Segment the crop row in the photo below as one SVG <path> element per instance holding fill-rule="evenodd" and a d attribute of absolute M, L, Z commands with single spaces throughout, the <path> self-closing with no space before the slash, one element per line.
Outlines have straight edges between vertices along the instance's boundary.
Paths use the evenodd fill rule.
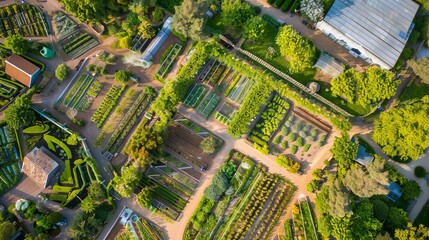
<path fill-rule="evenodd" d="M 74 99 L 77 94 L 79 94 L 79 90 L 80 90 L 82 85 L 88 80 L 89 77 L 90 76 L 84 73 L 80 75 L 77 81 L 76 81 L 71 89 L 66 96 L 64 101 L 64 105 L 68 106 L 73 99 Z"/>
<path fill-rule="evenodd" d="M 68 54 L 69 53 L 75 49 L 77 48 L 84 43 L 88 41 L 93 37 L 87 33 L 83 33 L 69 42 L 63 46 L 64 51 Z"/>
<path fill-rule="evenodd" d="M 206 97 L 197 110 L 198 114 L 199 113 L 207 119 L 214 110 L 218 104 L 220 100 L 220 97 L 213 92 L 210 92 Z"/>
<path fill-rule="evenodd" d="M 91 119 L 94 123 L 96 123 L 97 127 L 101 127 L 115 106 L 126 87 L 126 85 L 124 85 L 120 88 L 114 85 L 112 85 L 112 86 L 109 90 L 106 95 L 103 99 L 100 105 L 94 113 Z"/>
<path fill-rule="evenodd" d="M 156 73 L 157 76 L 163 78 L 167 72 L 171 65 L 178 55 L 179 54 L 182 47 L 180 44 L 175 44 L 166 57 L 163 61 L 161 65 Z"/>
<path fill-rule="evenodd" d="M 80 56 L 86 52 L 99 44 L 99 42 L 95 39 L 93 38 L 88 41 L 82 44 L 78 47 L 72 51 L 68 53 L 69 56 L 74 59 Z"/>
<path fill-rule="evenodd" d="M 200 85 L 196 84 L 195 84 L 190 91 L 184 101 L 184 104 L 188 106 L 193 108 L 197 106 L 203 98 L 205 94 L 207 91 L 207 89 Z"/>
<path fill-rule="evenodd" d="M 76 109 L 83 111 L 87 110 L 91 104 L 94 98 L 96 98 L 103 86 L 103 84 L 99 82 L 95 81 L 94 81 L 89 88 L 85 95 L 81 100 L 77 106 Z"/>
<path fill-rule="evenodd" d="M 10 35 L 17 34 L 17 33 L 24 36 L 45 36 L 48 34 L 45 27 L 47 26 L 45 17 L 41 13 L 37 8 L 32 5 L 25 4 L 20 6 L 14 5 L 7 6 L 0 8 L 0 15 L 3 19 L 0 22 L 0 35 L 3 37 Z"/>

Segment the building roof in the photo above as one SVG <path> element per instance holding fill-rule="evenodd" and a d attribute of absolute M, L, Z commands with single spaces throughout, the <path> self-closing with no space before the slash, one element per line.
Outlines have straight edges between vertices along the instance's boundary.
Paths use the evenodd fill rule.
<path fill-rule="evenodd" d="M 318 68 L 325 73 L 331 75 L 329 76 L 335 77 L 339 75 L 343 70 L 343 67 L 339 61 L 335 60 L 335 58 L 326 53 L 322 53 L 319 58 L 315 65 Z"/>
<path fill-rule="evenodd" d="M 390 181 L 388 187 L 389 193 L 387 195 L 388 198 L 395 202 L 402 196 L 401 187 L 399 184 Z"/>
<path fill-rule="evenodd" d="M 55 173 L 59 166 L 59 164 L 44 151 L 50 151 L 43 147 L 40 149 L 36 147 L 24 157 L 22 172 L 23 172 L 39 185 L 46 188 L 49 185 L 50 175 Z"/>
<path fill-rule="evenodd" d="M 328 32 L 332 34 L 331 38 L 345 41 L 351 48 L 355 48 L 361 51 L 363 55 L 370 58 L 373 62 L 378 64 L 384 68 L 390 68 L 395 65 L 406 43 L 414 25 L 412 22 L 419 6 L 411 0 L 336 0 L 323 20 L 318 24 L 318 28 L 325 32 Z"/>
<path fill-rule="evenodd" d="M 28 87 L 31 87 L 31 78 L 36 72 L 40 70 L 40 68 L 24 58 L 18 55 L 14 54 L 13 54 L 4 62 L 6 63 L 5 72 L 8 75 L 22 83 Z"/>

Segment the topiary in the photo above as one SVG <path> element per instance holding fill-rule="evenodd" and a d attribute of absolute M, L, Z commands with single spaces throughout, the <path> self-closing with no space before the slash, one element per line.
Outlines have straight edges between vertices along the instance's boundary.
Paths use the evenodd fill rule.
<path fill-rule="evenodd" d="M 304 149 L 303 148 L 304 152 L 307 152 L 311 146 L 311 144 L 305 144 Z"/>
<path fill-rule="evenodd" d="M 277 136 L 273 139 L 273 143 L 275 144 L 279 144 L 282 139 L 282 137 L 283 136 L 279 135 Z"/>
<path fill-rule="evenodd" d="M 299 136 L 303 138 L 306 138 L 307 136 L 306 132 L 303 130 L 299 132 Z"/>
<path fill-rule="evenodd" d="M 308 136 L 305 138 L 307 142 L 314 142 L 315 138 L 314 140 L 314 137 L 310 136 Z"/>
<path fill-rule="evenodd" d="M 292 154 L 296 154 L 297 150 L 298 152 L 298 147 L 295 145 L 293 145 L 291 149 Z"/>
<path fill-rule="evenodd" d="M 301 137 L 299 137 L 296 142 L 296 144 L 298 147 L 302 147 L 304 143 L 304 139 Z"/>
<path fill-rule="evenodd" d="M 288 136 L 289 141 L 294 142 L 296 138 L 296 134 L 291 132 Z"/>
<path fill-rule="evenodd" d="M 285 126 L 283 126 L 281 130 L 281 132 L 283 136 L 287 136 L 289 132 L 289 129 Z"/>
<path fill-rule="evenodd" d="M 316 137 L 318 133 L 318 130 L 317 129 L 313 129 L 310 131 L 310 135 L 314 137 Z"/>
<path fill-rule="evenodd" d="M 281 144 L 281 146 L 283 149 L 287 149 L 288 145 L 287 141 L 283 141 Z"/>
<path fill-rule="evenodd" d="M 303 127 L 303 131 L 307 132 L 308 131 L 310 130 L 310 125 L 306 125 Z"/>
<path fill-rule="evenodd" d="M 425 177 L 426 176 L 426 172 L 425 168 L 421 166 L 417 166 L 416 168 L 415 166 L 414 172 L 416 177 L 421 178 Z"/>

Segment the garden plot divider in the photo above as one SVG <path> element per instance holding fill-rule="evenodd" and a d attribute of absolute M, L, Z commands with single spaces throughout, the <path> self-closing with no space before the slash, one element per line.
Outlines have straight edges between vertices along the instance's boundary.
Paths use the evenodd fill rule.
<path fill-rule="evenodd" d="M 176 43 L 171 50 L 167 56 L 164 60 L 155 75 L 161 78 L 164 78 L 165 75 L 170 68 L 170 67 L 180 52 L 181 48 L 182 50 L 182 45 Z"/>

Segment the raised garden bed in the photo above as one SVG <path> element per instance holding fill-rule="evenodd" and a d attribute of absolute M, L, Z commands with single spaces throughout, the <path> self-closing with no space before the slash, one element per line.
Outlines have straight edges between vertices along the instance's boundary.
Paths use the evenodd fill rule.
<path fill-rule="evenodd" d="M 184 104 L 190 107 L 194 108 L 198 105 L 205 95 L 205 94 L 207 91 L 207 89 L 202 86 L 198 84 L 194 84 L 190 89 L 191 89 L 186 97 L 184 101 Z"/>
<path fill-rule="evenodd" d="M 94 123 L 96 123 L 97 127 L 101 127 L 105 121 L 108 117 L 110 113 L 116 105 L 119 99 L 124 91 L 126 87 L 126 85 L 121 86 L 123 87 L 117 87 L 119 86 L 112 85 L 106 95 L 103 99 L 100 105 L 94 113 L 91 119 Z"/>
<path fill-rule="evenodd" d="M 161 77 L 159 78 L 164 78 L 164 77 L 169 70 L 172 64 L 180 52 L 181 48 L 182 50 L 182 45 L 176 43 L 170 51 L 164 60 L 161 64 L 157 72 L 156 71 L 156 76 Z"/>
<path fill-rule="evenodd" d="M 18 34 L 25 37 L 39 36 L 40 37 L 46 36 L 50 33 L 49 26 L 47 22 L 47 18 L 43 12 L 38 8 L 33 5 L 29 4 L 24 4 L 20 5 L 12 4 L 0 8 L 0 37 L 6 37 L 10 35 L 14 35 Z"/>
<path fill-rule="evenodd" d="M 197 112 L 207 119 L 211 114 L 214 110 L 218 104 L 220 100 L 220 97 L 216 94 L 213 92 L 209 92 L 206 97 L 197 110 Z"/>

